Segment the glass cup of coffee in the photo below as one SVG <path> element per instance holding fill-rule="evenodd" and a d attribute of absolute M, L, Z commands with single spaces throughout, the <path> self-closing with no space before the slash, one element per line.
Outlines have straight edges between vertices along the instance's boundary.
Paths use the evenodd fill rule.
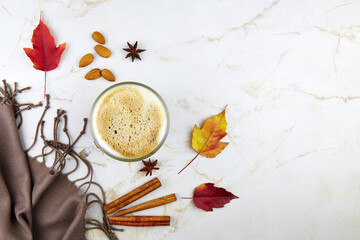
<path fill-rule="evenodd" d="M 130 162 L 142 160 L 154 154 L 163 144 L 169 132 L 169 113 L 166 104 L 160 95 L 151 88 L 143 84 L 135 82 L 124 82 L 113 85 L 106 89 L 98 96 L 93 105 L 90 116 L 90 125 L 91 133 L 95 146 L 88 147 L 81 151 L 80 155 L 84 157 L 88 156 L 93 150 L 97 148 L 112 158 L 122 161 Z"/>

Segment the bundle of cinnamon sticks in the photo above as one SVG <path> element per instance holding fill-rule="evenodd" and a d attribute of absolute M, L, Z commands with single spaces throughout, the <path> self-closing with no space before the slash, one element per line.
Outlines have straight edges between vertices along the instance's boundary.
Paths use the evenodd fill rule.
<path fill-rule="evenodd" d="M 123 209 L 126 206 L 141 198 L 142 197 L 160 187 L 161 183 L 158 178 L 154 178 L 130 192 L 119 198 L 113 201 L 108 204 L 104 205 L 104 209 L 108 215 L 113 213 L 117 211 L 117 216 L 110 216 L 109 219 L 110 224 L 118 225 L 133 226 L 170 226 L 170 216 L 123 216 L 123 215 L 136 212 L 147 209 L 156 207 L 170 203 L 176 201 L 176 197 L 174 193 L 166 196 L 151 200 L 129 208 Z"/>

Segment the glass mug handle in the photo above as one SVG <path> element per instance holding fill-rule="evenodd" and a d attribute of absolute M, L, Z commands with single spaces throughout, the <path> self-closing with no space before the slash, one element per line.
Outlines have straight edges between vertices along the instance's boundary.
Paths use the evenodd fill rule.
<path fill-rule="evenodd" d="M 99 149 L 95 143 L 93 143 L 93 144 L 87 147 L 80 151 L 79 155 L 83 158 L 86 158 L 87 157 L 92 153 L 98 150 L 99 150 Z"/>

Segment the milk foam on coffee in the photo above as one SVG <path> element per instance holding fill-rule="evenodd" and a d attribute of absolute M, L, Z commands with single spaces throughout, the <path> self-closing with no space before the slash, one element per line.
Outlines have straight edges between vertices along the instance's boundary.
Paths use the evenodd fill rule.
<path fill-rule="evenodd" d="M 136 85 L 126 84 L 113 88 L 102 96 L 94 107 L 92 119 L 93 123 L 93 131 L 96 141 L 99 146 L 113 155 L 124 158 L 136 158 L 144 156 L 152 152 L 157 146 L 166 133 L 167 123 L 166 111 L 163 104 L 153 92 L 144 87 Z"/>

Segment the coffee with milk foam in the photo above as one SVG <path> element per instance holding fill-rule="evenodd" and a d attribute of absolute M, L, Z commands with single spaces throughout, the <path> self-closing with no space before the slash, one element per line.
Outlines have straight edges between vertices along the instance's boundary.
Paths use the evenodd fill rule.
<path fill-rule="evenodd" d="M 104 94 L 98 102 L 94 109 L 94 113 L 92 117 L 95 124 L 93 124 L 96 141 L 102 148 L 115 156 L 132 159 L 144 156 L 152 152 L 158 145 L 165 134 L 167 125 L 167 117 L 165 107 L 155 94 L 146 88 L 141 86 L 128 84 L 129 85 L 121 85 Z"/>

